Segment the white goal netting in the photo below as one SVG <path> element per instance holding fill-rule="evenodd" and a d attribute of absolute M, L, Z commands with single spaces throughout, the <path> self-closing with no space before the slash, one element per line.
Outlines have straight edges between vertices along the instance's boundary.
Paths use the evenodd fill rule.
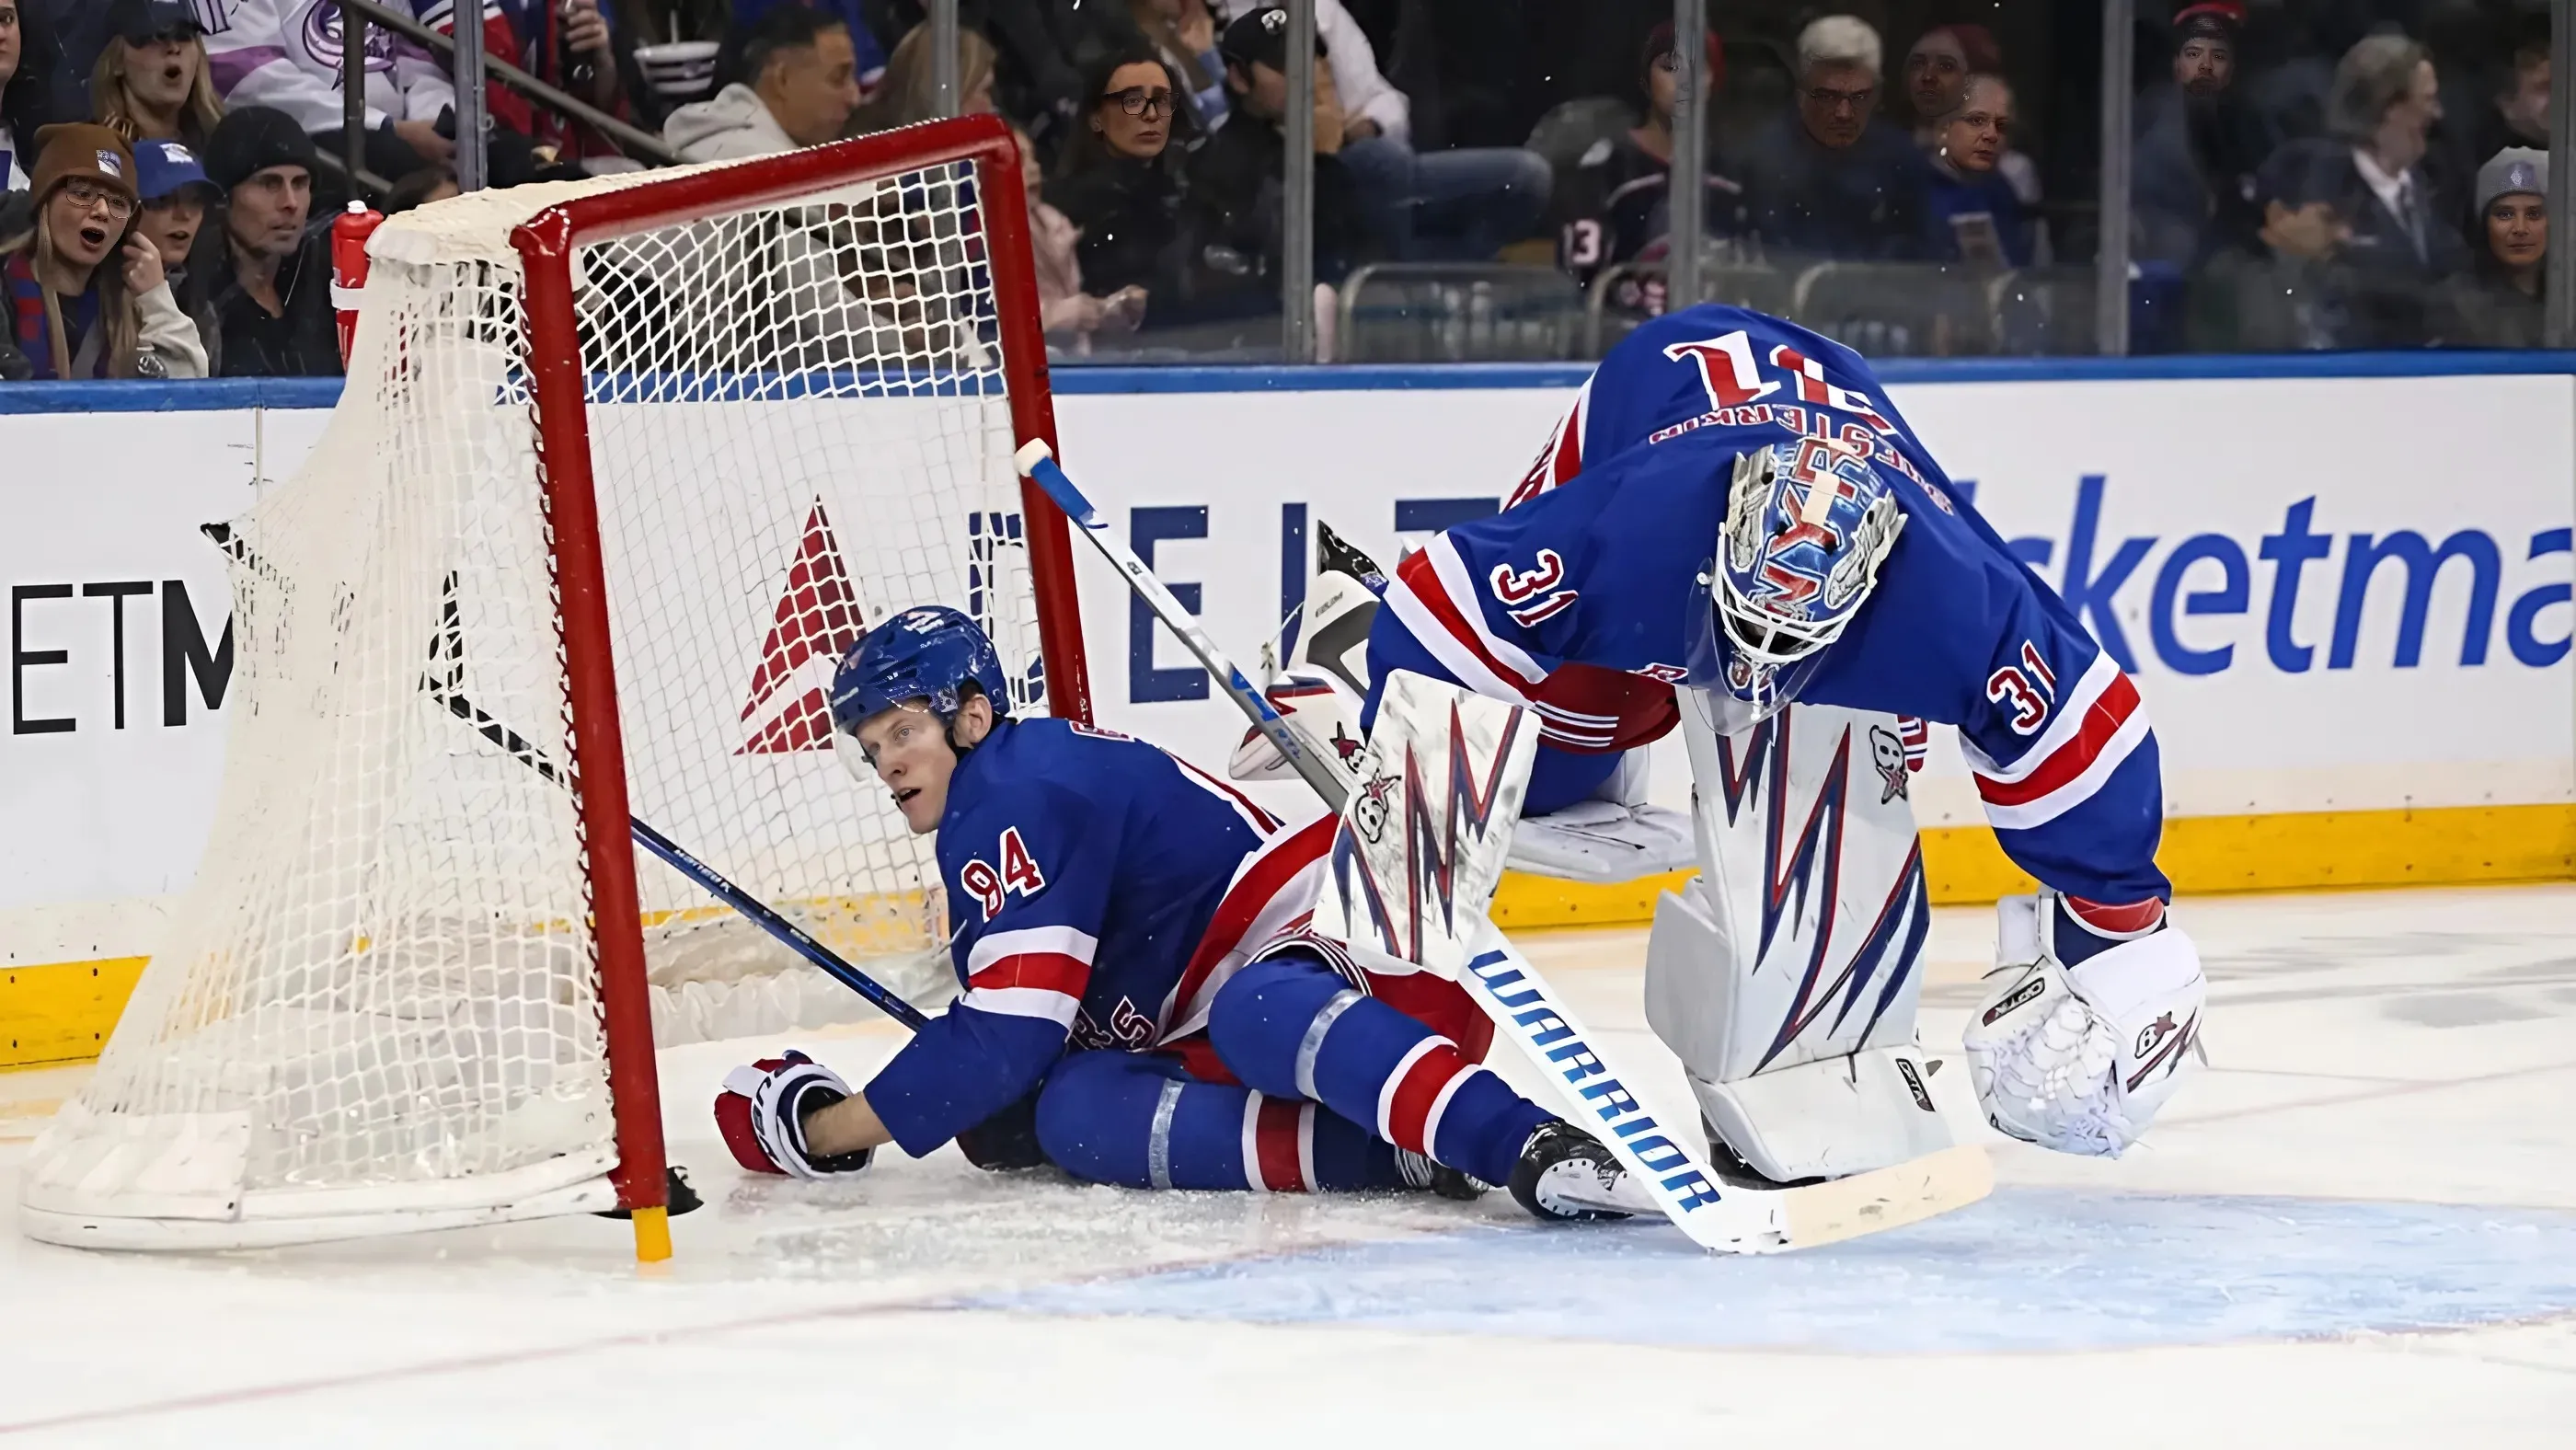
<path fill-rule="evenodd" d="M 347 393 L 304 470 L 221 532 L 234 583 L 236 657 L 225 782 L 203 869 L 88 1086 L 39 1141 L 25 1180 L 30 1231 L 81 1242 L 264 1241 L 320 1236 L 312 1221 L 385 1216 L 392 1227 L 602 1205 L 597 1178 L 614 1162 L 583 842 L 573 796 L 550 774 L 572 758 L 554 582 L 514 226 L 546 205 L 623 180 L 477 194 L 392 220 L 378 233 Z M 1006 386 L 970 165 L 959 163 L 583 247 L 573 269 L 630 800 L 634 814 L 903 993 L 928 1001 L 948 982 L 934 861 L 880 792 L 854 783 L 832 759 L 826 702 L 833 663 L 865 626 L 916 602 L 964 607 L 992 631 L 1025 708 L 1044 692 Z M 656 1036 L 662 1044 L 805 1027 L 873 1010 L 654 857 L 636 852 Z"/>

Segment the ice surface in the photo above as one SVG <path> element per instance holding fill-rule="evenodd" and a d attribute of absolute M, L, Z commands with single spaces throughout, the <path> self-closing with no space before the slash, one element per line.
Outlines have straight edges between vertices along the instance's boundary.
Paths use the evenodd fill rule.
<path fill-rule="evenodd" d="M 590 1219 L 237 1255 L 164 1260 L 87 1254 L 0 1235 L 0 1441 L 50 1445 L 1008 1445 L 1121 1445 L 1174 1436 L 1234 1445 L 1949 1445 L 2576 1446 L 2576 886 L 2185 902 L 2178 916 L 2201 943 L 2213 978 L 2212 1070 L 2179 1099 L 2141 1152 L 2104 1164 L 1998 1145 L 1998 1195 L 1962 1214 L 1801 1256 L 1711 1260 L 1662 1227 L 1538 1228 L 1501 1201 L 1139 1194 L 972 1170 L 952 1153 L 888 1163 L 853 1185 L 749 1181 L 730 1169 L 705 1116 L 717 1079 L 752 1043 L 671 1049 L 662 1062 L 674 1156 L 691 1167 L 711 1206 L 674 1224 L 680 1255 L 664 1276 L 635 1271 L 623 1226 Z M 1641 932 L 1534 936 L 1527 945 L 1599 1031 L 1649 1053 L 1637 988 Z M 1953 1044 L 1991 936 L 1983 910 L 1939 914 L 1924 1037 Z M 61 1072 L 0 1075 L 0 1201 L 11 1203 L 34 1113 L 78 1080 Z M 856 1077 L 900 1040 L 871 1027 L 826 1029 L 803 1044 Z M 1651 1092 L 1665 1112 L 1687 1103 L 1670 1073 Z"/>

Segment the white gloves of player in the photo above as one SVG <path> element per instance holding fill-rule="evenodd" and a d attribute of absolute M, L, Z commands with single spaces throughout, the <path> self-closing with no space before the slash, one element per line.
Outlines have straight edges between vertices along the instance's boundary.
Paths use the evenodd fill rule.
<path fill-rule="evenodd" d="M 806 1115 L 851 1096 L 846 1081 L 797 1050 L 730 1071 L 713 1106 L 720 1132 L 739 1164 L 747 1170 L 813 1180 L 862 1172 L 871 1161 L 873 1149 L 829 1156 L 810 1153 L 802 1128 Z"/>
<path fill-rule="evenodd" d="M 2197 1041 L 2207 988 L 2190 938 L 2171 925 L 2148 936 L 2108 947 L 2071 969 L 2059 963 L 2052 939 L 2059 909 L 2051 892 L 1999 901 L 1999 943 L 1993 986 L 1966 1030 L 1964 1042 L 1974 1086 L 1993 1126 L 2007 1135 L 2066 1153 L 2114 1157 L 2136 1141 L 2184 1078 L 2202 1065 Z"/>

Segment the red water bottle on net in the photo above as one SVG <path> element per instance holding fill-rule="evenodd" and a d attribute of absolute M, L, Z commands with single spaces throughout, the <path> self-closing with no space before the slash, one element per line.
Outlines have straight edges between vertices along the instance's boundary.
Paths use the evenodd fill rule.
<path fill-rule="evenodd" d="M 345 368 L 352 352 L 363 290 L 369 273 L 368 240 L 385 219 L 384 215 L 370 208 L 364 201 L 353 199 L 333 224 L 332 251 L 333 271 L 331 297 L 337 317 L 339 348 Z"/>

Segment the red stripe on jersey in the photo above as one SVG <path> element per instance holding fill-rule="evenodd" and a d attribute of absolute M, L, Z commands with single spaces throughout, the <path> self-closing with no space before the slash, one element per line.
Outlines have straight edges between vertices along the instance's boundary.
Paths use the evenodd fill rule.
<path fill-rule="evenodd" d="M 1026 988 L 1057 992 L 1079 999 L 1087 987 L 1090 965 L 1072 956 L 1055 953 L 1024 953 L 1001 958 L 971 975 L 967 988 L 989 990 Z"/>
<path fill-rule="evenodd" d="M 1251 817 L 1265 834 L 1276 832 L 1282 824 L 1279 818 L 1259 806 L 1243 793 L 1227 782 L 1177 756 L 1172 756 L 1174 763 L 1213 790 L 1221 792 Z M 1331 693 L 1328 686 L 1319 693 Z"/>
<path fill-rule="evenodd" d="M 1299 1100 L 1264 1096 L 1259 1103 L 1255 1137 L 1257 1152 L 1257 1172 L 1261 1187 L 1270 1191 L 1308 1191 L 1313 1186 L 1304 1182 L 1301 1166 L 1300 1119 L 1305 1106 Z"/>
<path fill-rule="evenodd" d="M 1582 470 L 1581 441 L 1586 400 L 1588 396 L 1588 384 L 1586 392 L 1578 394 L 1577 401 L 1505 503 L 1505 507 L 1515 506 L 1563 484 L 1575 477 Z"/>
<path fill-rule="evenodd" d="M 2160 899 L 2152 897 L 2133 903 L 2100 903 L 2068 895 L 2062 898 L 2072 915 L 2085 926 L 2105 936 L 2130 937 L 2147 932 L 2162 920 L 2167 905 Z"/>
<path fill-rule="evenodd" d="M 1259 856 L 1222 898 L 1170 998 L 1174 1015 L 1169 1025 L 1186 1025 L 1191 1005 L 1216 965 L 1242 944 L 1242 938 L 1266 908 L 1309 866 L 1322 859 L 1329 851 L 1339 821 L 1334 815 L 1323 815 L 1285 836 L 1273 836 L 1263 847 Z"/>
<path fill-rule="evenodd" d="M 1479 663 L 1507 688 L 1527 688 L 1539 683 L 1498 659 L 1484 643 L 1474 623 L 1466 617 L 1459 602 L 1451 598 L 1431 559 L 1431 551 L 1426 548 L 1406 557 L 1397 567 L 1398 582 L 1417 600 L 1447 634 L 1469 651 Z M 1478 607 L 1471 601 L 1462 608 Z"/>
<path fill-rule="evenodd" d="M 1388 1112 L 1388 1141 L 1410 1152 L 1430 1154 L 1425 1140 L 1428 1116 L 1443 1090 L 1454 1077 L 1476 1070 L 1465 1062 L 1453 1046 L 1441 1041 L 1415 1059 L 1394 1088 Z"/>
<path fill-rule="evenodd" d="M 2093 765 L 2114 736 L 2137 709 L 2140 701 L 2133 682 L 2125 673 L 2116 671 L 2075 732 L 2035 769 L 2018 781 L 2000 781 L 1979 773 L 1976 779 L 1979 793 L 1987 804 L 2015 807 L 2035 801 L 2071 783 Z"/>

